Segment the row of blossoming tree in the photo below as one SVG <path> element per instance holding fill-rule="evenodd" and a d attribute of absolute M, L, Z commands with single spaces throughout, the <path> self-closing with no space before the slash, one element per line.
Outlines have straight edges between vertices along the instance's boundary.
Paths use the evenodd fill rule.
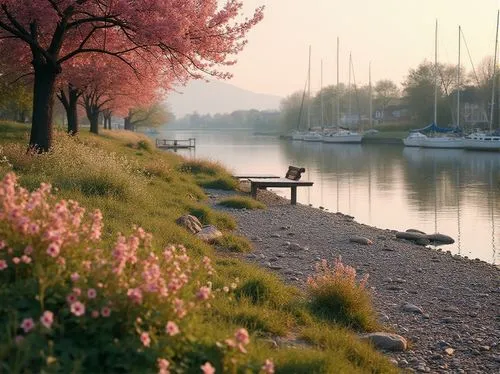
<path fill-rule="evenodd" d="M 245 45 L 247 32 L 262 19 L 263 9 L 258 7 L 248 19 L 241 16 L 242 2 L 237 0 L 228 0 L 221 6 L 214 0 L 76 0 L 0 0 L 0 57 L 8 68 L 5 73 L 31 77 L 33 84 L 33 105 L 32 124 L 29 145 L 43 151 L 50 149 L 52 142 L 52 115 L 54 99 L 57 93 L 67 112 L 70 132 L 78 132 L 77 101 L 82 97 L 93 131 L 97 125 L 96 112 L 121 114 L 130 121 L 130 108 L 151 104 L 175 83 L 182 83 L 191 78 L 199 78 L 205 74 L 225 78 L 230 76 L 220 68 L 234 63 L 234 57 Z"/>

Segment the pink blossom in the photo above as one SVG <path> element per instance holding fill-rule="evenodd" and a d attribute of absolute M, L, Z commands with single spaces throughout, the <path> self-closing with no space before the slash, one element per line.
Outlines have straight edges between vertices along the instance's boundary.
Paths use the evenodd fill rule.
<path fill-rule="evenodd" d="M 76 302 L 77 300 L 77 295 L 76 295 L 73 293 L 69 294 L 66 298 L 66 300 L 70 305 Z"/>
<path fill-rule="evenodd" d="M 31 257 L 27 256 L 28 255 L 24 255 L 21 257 L 21 261 L 25 263 L 26 264 L 32 263 L 30 262 L 32 261 Z"/>
<path fill-rule="evenodd" d="M 141 304 L 143 300 L 143 296 L 142 292 L 139 288 L 136 288 L 132 289 L 128 289 L 127 294 L 132 301 L 137 304 Z"/>
<path fill-rule="evenodd" d="M 60 246 L 53 242 L 53 243 L 50 244 L 47 249 L 47 254 L 52 257 L 54 257 L 54 258 L 58 256 L 60 252 Z"/>
<path fill-rule="evenodd" d="M 70 309 L 73 314 L 78 317 L 79 317 L 85 314 L 85 305 L 82 303 L 78 301 L 72 303 Z"/>
<path fill-rule="evenodd" d="M 32 330 L 35 326 L 35 324 L 32 318 L 24 318 L 20 326 L 24 331 L 26 333 L 27 333 Z"/>
<path fill-rule="evenodd" d="M 21 262 L 20 258 L 16 257 L 13 257 L 12 260 L 13 263 L 17 265 L 18 264 Z"/>
<path fill-rule="evenodd" d="M 97 310 L 92 310 L 91 315 L 92 318 L 98 318 L 99 316 L 99 311 Z"/>
<path fill-rule="evenodd" d="M 201 366 L 201 367 L 203 374 L 214 374 L 215 372 L 215 368 L 209 363 L 211 362 L 206 362 L 205 364 Z"/>
<path fill-rule="evenodd" d="M 53 323 L 53 313 L 50 311 L 45 311 L 40 318 L 40 322 L 47 328 L 50 329 Z"/>
<path fill-rule="evenodd" d="M 180 331 L 176 323 L 172 321 L 168 321 L 166 327 L 166 332 L 169 334 L 167 335 L 174 336 L 181 332 Z"/>
<path fill-rule="evenodd" d="M 249 344 L 250 341 L 248 332 L 245 328 L 241 328 L 236 331 L 235 336 L 237 342 L 242 344 L 245 345 Z"/>
<path fill-rule="evenodd" d="M 111 313 L 111 309 L 108 307 L 103 307 L 101 310 L 101 315 L 104 317 L 109 317 Z"/>
<path fill-rule="evenodd" d="M 6 247 L 7 245 L 7 244 L 4 240 L 0 240 L 0 250 Z"/>
<path fill-rule="evenodd" d="M 71 276 L 71 280 L 74 282 L 78 281 L 80 277 L 78 273 L 74 272 L 76 273 L 72 273 Z"/>
<path fill-rule="evenodd" d="M 151 342 L 151 340 L 149 334 L 146 332 L 142 332 L 140 336 L 140 339 L 142 343 L 145 347 L 149 347 Z"/>
<path fill-rule="evenodd" d="M 196 295 L 199 300 L 208 300 L 209 296 L 210 298 L 211 291 L 209 287 L 203 286 L 202 285 Z"/>
<path fill-rule="evenodd" d="M 61 257 L 59 257 L 56 261 L 56 263 L 62 267 L 65 267 L 66 262 L 65 258 Z"/>
<path fill-rule="evenodd" d="M 264 371 L 265 374 L 274 374 L 275 370 L 274 369 L 274 364 L 272 360 L 268 359 L 266 359 L 264 364 L 261 368 L 263 372 Z"/>
<path fill-rule="evenodd" d="M 97 294 L 96 290 L 94 288 L 90 288 L 89 290 L 88 288 L 87 295 L 89 299 L 93 299 L 96 298 Z"/>
<path fill-rule="evenodd" d="M 0 260 L 0 271 L 5 270 L 8 266 L 6 261 L 4 260 Z"/>
<path fill-rule="evenodd" d="M 167 373 L 169 368 L 170 364 L 168 360 L 162 358 L 158 358 L 157 363 L 158 367 L 160 371 L 163 371 L 163 373 Z"/>
<path fill-rule="evenodd" d="M 30 245 L 28 245 L 24 250 L 24 254 L 30 256 L 33 251 L 33 247 Z"/>

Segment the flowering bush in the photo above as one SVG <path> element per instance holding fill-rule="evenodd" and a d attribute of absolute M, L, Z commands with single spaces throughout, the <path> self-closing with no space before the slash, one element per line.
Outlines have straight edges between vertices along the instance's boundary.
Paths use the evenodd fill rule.
<path fill-rule="evenodd" d="M 307 284 L 313 310 L 322 317 L 362 330 L 371 330 L 377 327 L 376 315 L 373 308 L 371 300 L 371 296 L 366 287 L 368 275 L 363 276 L 358 282 L 356 271 L 353 267 L 343 264 L 341 257 L 335 259 L 331 267 L 325 259 L 316 265 L 316 274 L 308 279 Z"/>
<path fill-rule="evenodd" d="M 101 238 L 103 219 L 99 209 L 89 213 L 75 201 L 69 200 L 56 201 L 51 192 L 51 186 L 45 183 L 31 193 L 17 185 L 17 176 L 9 172 L 0 183 L 0 306 L 0 324 L 7 327 L 0 330 L 0 371 L 15 372 L 82 371 L 89 372 L 132 372 L 157 371 L 164 374 L 194 365 L 181 353 L 193 349 L 195 336 L 190 324 L 196 310 L 210 307 L 210 301 L 214 297 L 208 277 L 215 272 L 208 257 L 198 262 L 190 258 L 186 249 L 180 245 L 169 245 L 161 251 L 154 251 L 151 234 L 137 226 L 129 236 L 119 233 L 112 249 L 107 249 Z M 240 328 L 235 336 L 234 345 L 242 355 L 250 341 L 246 330 Z M 214 367 L 208 360 L 199 370 L 207 373 L 213 373 Z M 262 372 L 273 373 L 273 366 L 271 360 L 263 365 Z"/>

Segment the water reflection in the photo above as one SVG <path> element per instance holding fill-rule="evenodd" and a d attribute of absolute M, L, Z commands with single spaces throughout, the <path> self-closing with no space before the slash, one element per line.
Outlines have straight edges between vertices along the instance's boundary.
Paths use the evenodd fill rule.
<path fill-rule="evenodd" d="M 423 149 L 381 145 L 351 145 L 282 141 L 269 137 L 257 137 L 240 132 L 186 132 L 174 134 L 179 138 L 197 137 L 196 155 L 191 157 L 207 158 L 220 161 L 236 172 L 284 174 L 289 164 L 305 167 L 307 171 L 304 177 L 315 182 L 314 187 L 298 189 L 298 201 L 318 207 L 322 206 L 331 211 L 340 211 L 354 216 L 357 221 L 380 227 L 401 230 L 415 228 L 428 232 L 442 232 L 455 238 L 456 243 L 442 248 L 466 256 L 500 264 L 500 256 L 497 250 L 500 240 L 500 220 L 498 208 L 500 199 L 500 154 L 454 150 Z M 285 196 L 289 193 L 288 189 L 275 191 Z"/>

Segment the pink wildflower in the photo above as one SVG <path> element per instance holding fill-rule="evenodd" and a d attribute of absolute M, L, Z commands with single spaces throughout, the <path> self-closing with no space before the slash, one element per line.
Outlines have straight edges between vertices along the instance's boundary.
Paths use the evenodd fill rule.
<path fill-rule="evenodd" d="M 70 309 L 73 314 L 78 317 L 79 317 L 85 314 L 85 305 L 78 301 L 77 301 L 72 304 L 71 305 Z"/>
<path fill-rule="evenodd" d="M 60 257 L 56 260 L 56 261 L 58 265 L 62 266 L 60 267 L 65 267 L 66 262 L 65 259 L 66 258 Z"/>
<path fill-rule="evenodd" d="M 47 251 L 47 253 L 49 256 L 54 257 L 54 258 L 58 256 L 60 252 L 60 247 L 56 243 L 52 243 L 48 246 Z"/>
<path fill-rule="evenodd" d="M 0 271 L 5 270 L 8 266 L 6 261 L 4 260 L 0 260 Z"/>
<path fill-rule="evenodd" d="M 151 342 L 151 340 L 149 334 L 146 332 L 142 332 L 140 336 L 140 339 L 142 343 L 145 347 L 149 347 Z"/>
<path fill-rule="evenodd" d="M 159 358 L 157 361 L 158 368 L 159 368 L 161 372 L 161 370 L 166 371 L 167 371 L 170 365 L 169 361 L 165 359 Z"/>
<path fill-rule="evenodd" d="M 93 299 L 96 298 L 97 294 L 96 290 L 94 288 L 90 288 L 89 290 L 88 288 L 87 295 L 89 299 Z"/>
<path fill-rule="evenodd" d="M 32 260 L 31 257 L 27 256 L 28 255 L 24 255 L 21 257 L 21 261 L 27 264 L 31 263 Z"/>
<path fill-rule="evenodd" d="M 101 310 L 101 315 L 104 317 L 109 317 L 111 313 L 111 309 L 108 307 L 103 307 Z"/>
<path fill-rule="evenodd" d="M 143 299 L 143 296 L 142 292 L 139 288 L 136 288 L 132 289 L 128 289 L 127 294 L 132 301 L 137 304 L 141 304 Z"/>
<path fill-rule="evenodd" d="M 24 254 L 30 256 L 33 251 L 33 247 L 30 245 L 28 245 L 24 250 Z"/>
<path fill-rule="evenodd" d="M 95 310 L 94 309 L 91 313 L 91 317 L 94 318 L 98 318 L 99 316 L 99 311 Z"/>
<path fill-rule="evenodd" d="M 176 323 L 172 321 L 168 321 L 166 327 L 166 332 L 167 332 L 169 336 L 173 336 L 177 335 L 180 331 Z"/>
<path fill-rule="evenodd" d="M 4 240 L 0 240 L 0 250 L 6 247 L 7 245 L 7 244 Z"/>
<path fill-rule="evenodd" d="M 215 372 L 215 368 L 209 363 L 211 362 L 207 362 L 202 366 L 201 367 L 203 374 L 214 374 Z"/>
<path fill-rule="evenodd" d="M 75 287 L 72 289 L 74 294 L 78 297 L 81 295 L 81 289 L 77 287 Z"/>
<path fill-rule="evenodd" d="M 77 300 L 77 295 L 76 295 L 73 293 L 69 294 L 66 298 L 66 300 L 70 305 L 76 302 Z"/>
<path fill-rule="evenodd" d="M 80 277 L 78 273 L 74 272 L 76 273 L 72 273 L 71 276 L 71 280 L 74 282 L 78 281 Z"/>
<path fill-rule="evenodd" d="M 26 333 L 27 333 L 32 330 L 35 326 L 35 324 L 32 318 L 25 318 L 22 322 L 20 326 L 24 331 Z"/>
<path fill-rule="evenodd" d="M 264 371 L 265 374 L 274 374 L 274 364 L 272 360 L 266 358 L 265 363 L 261 368 L 263 372 Z"/>
<path fill-rule="evenodd" d="M 12 260 L 13 263 L 17 265 L 18 264 L 21 262 L 20 258 L 16 257 L 13 257 Z"/>
<path fill-rule="evenodd" d="M 235 334 L 235 337 L 238 342 L 244 345 L 250 344 L 249 343 L 250 341 L 248 331 L 244 328 L 239 328 Z"/>
<path fill-rule="evenodd" d="M 199 300 L 204 300 L 202 301 L 208 300 L 209 296 L 210 298 L 211 291 L 209 287 L 203 286 L 202 286 L 197 293 L 197 295 L 196 295 Z"/>
<path fill-rule="evenodd" d="M 53 313 L 50 311 L 45 311 L 40 318 L 40 322 L 47 328 L 50 329 L 53 323 Z"/>

